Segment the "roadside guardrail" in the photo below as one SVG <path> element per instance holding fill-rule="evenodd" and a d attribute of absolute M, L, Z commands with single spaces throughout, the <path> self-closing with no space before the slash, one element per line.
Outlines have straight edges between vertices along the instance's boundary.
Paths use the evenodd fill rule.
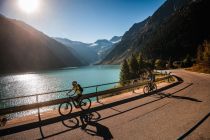
<path fill-rule="evenodd" d="M 1 116 L 13 113 L 30 110 L 39 108 L 44 107 L 60 104 L 65 102 L 69 101 L 69 97 L 57 99 L 49 101 L 39 102 L 39 96 L 43 95 L 59 93 L 65 92 L 70 90 L 68 89 L 66 90 L 62 90 L 50 92 L 37 94 L 33 95 L 22 96 L 10 98 L 6 98 L 0 99 L 0 102 L 5 101 L 17 99 L 31 97 L 36 97 L 36 103 L 24 105 L 17 106 L 0 109 L 0 116 Z M 107 85 L 119 84 L 121 82 L 116 82 L 103 84 L 91 86 L 86 87 L 82 87 L 85 89 L 90 88 L 94 88 L 96 89 L 95 92 L 83 95 L 82 98 L 94 98 L 94 96 L 97 100 L 98 103 L 99 101 L 99 96 L 110 94 L 114 94 L 125 91 L 126 90 L 131 90 L 138 87 L 143 86 L 149 83 L 149 81 L 143 81 L 132 84 L 128 84 L 124 86 L 106 90 L 102 91 L 98 91 L 98 87 L 99 87 Z M 156 79 L 155 82 L 157 82 L 171 78 L 171 75 L 168 75 L 161 78 Z M 131 79 L 133 80 L 122 81 L 128 83 L 135 80 L 140 80 L 138 79 Z"/>

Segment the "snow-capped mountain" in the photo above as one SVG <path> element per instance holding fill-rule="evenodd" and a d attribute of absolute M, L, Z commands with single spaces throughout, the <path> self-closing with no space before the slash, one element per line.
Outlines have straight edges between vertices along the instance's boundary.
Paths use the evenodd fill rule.
<path fill-rule="evenodd" d="M 105 53 L 106 55 L 105 51 L 106 52 L 112 48 L 113 46 L 121 41 L 121 36 L 116 36 L 112 37 L 110 40 L 104 39 L 100 39 L 95 42 L 90 44 L 89 47 L 95 50 L 100 57 L 100 58 L 104 57 Z"/>
<path fill-rule="evenodd" d="M 112 47 L 113 43 L 108 40 L 104 39 L 99 39 L 101 40 L 98 40 L 95 42 L 89 45 L 89 47 L 96 51 L 99 56 L 100 56 L 102 52 L 103 52 L 111 47 Z"/>
<path fill-rule="evenodd" d="M 111 42 L 114 44 L 119 43 L 121 41 L 122 37 L 123 36 L 115 36 L 111 38 L 110 41 Z"/>
<path fill-rule="evenodd" d="M 115 36 L 110 39 L 111 40 L 104 39 L 100 39 L 93 43 L 85 43 L 78 41 L 73 41 L 68 39 L 60 38 L 53 38 L 57 41 L 65 45 L 70 51 L 74 52 L 75 56 L 81 61 L 86 64 L 93 64 L 98 62 L 104 58 L 114 47 L 117 44 L 121 41 L 121 36 Z"/>
<path fill-rule="evenodd" d="M 75 56 L 82 62 L 85 64 L 92 64 L 99 60 L 99 57 L 95 51 L 89 47 L 89 44 L 77 41 L 73 41 L 68 39 L 60 38 L 53 38 L 57 41 L 65 45 L 70 51 L 74 52 Z"/>

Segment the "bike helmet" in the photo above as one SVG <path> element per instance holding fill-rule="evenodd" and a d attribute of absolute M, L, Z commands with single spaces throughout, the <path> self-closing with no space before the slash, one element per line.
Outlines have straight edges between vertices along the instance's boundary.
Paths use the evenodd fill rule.
<path fill-rule="evenodd" d="M 77 83 L 77 81 L 73 81 L 72 84 L 72 85 L 76 85 Z"/>

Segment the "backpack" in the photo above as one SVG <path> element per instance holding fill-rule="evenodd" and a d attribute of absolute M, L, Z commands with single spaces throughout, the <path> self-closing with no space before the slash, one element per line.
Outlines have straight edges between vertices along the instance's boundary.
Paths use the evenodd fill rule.
<path fill-rule="evenodd" d="M 79 85 L 81 84 L 77 84 L 78 87 L 80 92 L 83 92 L 83 88 Z"/>

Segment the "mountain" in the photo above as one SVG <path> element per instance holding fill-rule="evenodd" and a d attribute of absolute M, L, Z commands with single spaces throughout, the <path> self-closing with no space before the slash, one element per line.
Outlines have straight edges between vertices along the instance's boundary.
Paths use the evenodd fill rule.
<path fill-rule="evenodd" d="M 0 17 L 6 17 L 4 15 L 0 14 Z"/>
<path fill-rule="evenodd" d="M 151 59 L 155 59 L 159 58 L 163 59 L 167 59 L 171 58 L 175 60 L 180 60 L 188 54 L 192 56 L 196 55 L 197 46 L 206 38 L 209 36 L 210 31 L 209 20 L 207 20 L 208 14 L 210 11 L 210 0 L 167 0 L 152 16 L 139 23 L 135 23 L 123 36 L 121 41 L 116 46 L 105 58 L 102 62 L 104 64 L 114 64 L 122 62 L 125 58 L 129 57 L 133 53 L 142 53 L 146 58 Z"/>
<path fill-rule="evenodd" d="M 90 44 L 89 47 L 96 51 L 100 58 L 102 59 L 108 54 L 106 53 L 113 49 L 114 46 L 121 41 L 121 36 L 116 36 L 112 37 L 110 40 L 104 39 L 100 39 L 95 42 Z"/>
<path fill-rule="evenodd" d="M 33 71 L 47 69 L 52 69 L 64 67 L 79 66 L 82 64 L 65 46 L 30 26 L 21 21 L 16 20 L 7 18 L 3 16 L 0 16 L 0 68 L 1 66 L 0 72 L 3 73 L 18 72 L 29 71 Z"/>
<path fill-rule="evenodd" d="M 109 41 L 113 43 L 113 44 L 118 43 L 121 41 L 122 36 L 116 36 L 112 37 Z"/>
<path fill-rule="evenodd" d="M 72 41 L 68 39 L 58 38 L 56 38 L 54 39 L 61 43 L 65 45 L 69 50 L 69 51 L 74 53 L 77 58 L 84 64 L 89 65 L 87 64 L 92 64 L 99 60 L 99 57 L 95 51 L 89 47 L 89 44 L 77 41 Z"/>
<path fill-rule="evenodd" d="M 112 42 L 109 41 L 105 39 L 101 39 L 99 40 L 98 40 L 95 42 L 89 45 L 89 47 L 96 51 L 99 56 L 102 56 L 104 51 L 112 47 Z"/>
<path fill-rule="evenodd" d="M 111 40 L 104 39 L 100 39 L 96 41 L 93 43 L 85 43 L 78 41 L 73 41 L 68 39 L 60 38 L 59 37 L 55 38 L 54 39 L 59 42 L 66 46 L 71 52 L 74 52 L 75 56 L 84 64 L 93 64 L 97 63 L 103 59 L 116 45 L 118 43 L 121 41 L 121 36 L 115 36 L 110 39 Z"/>

